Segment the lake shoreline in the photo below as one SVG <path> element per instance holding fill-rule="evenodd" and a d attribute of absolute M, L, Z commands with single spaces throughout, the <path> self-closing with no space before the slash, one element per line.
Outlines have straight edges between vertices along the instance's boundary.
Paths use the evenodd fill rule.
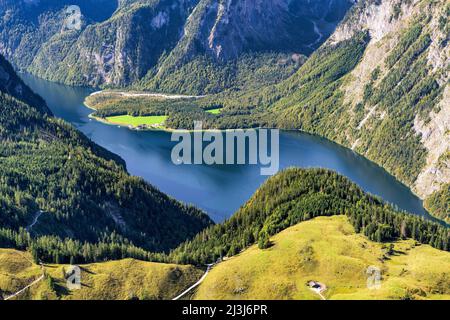
<path fill-rule="evenodd" d="M 216 129 L 194 130 L 183 129 L 161 128 L 150 128 L 140 129 L 129 126 L 117 124 L 107 121 L 106 119 L 94 116 L 93 113 L 89 115 L 89 118 L 93 119 L 107 125 L 122 127 L 132 131 L 157 131 L 169 133 L 172 133 L 176 131 L 192 133 L 197 132 L 224 132 L 238 130 L 245 130 L 252 129 L 259 130 L 263 129 L 270 130 L 279 130 L 282 132 L 302 133 L 317 138 L 322 139 L 327 142 L 349 150 L 358 156 L 363 158 L 371 162 L 382 170 L 387 174 L 391 175 L 385 168 L 378 164 L 365 157 L 361 154 L 352 149 L 338 143 L 334 141 L 330 140 L 325 137 L 298 129 L 281 129 L 274 127 L 262 127 L 239 129 Z M 421 197 L 414 192 L 410 187 L 402 182 L 392 175 L 401 184 L 410 191 L 422 202 L 425 201 Z M 97 110 L 94 108 L 89 106 L 85 103 L 86 107 L 92 110 Z M 428 214 L 429 212 L 425 208 L 424 209 Z M 373 194 L 371 195 L 378 196 Z M 382 201 L 386 202 L 385 200 Z"/>
<path fill-rule="evenodd" d="M 207 129 L 203 130 L 183 129 L 161 128 L 148 128 L 142 129 L 134 128 L 129 126 L 123 125 L 123 127 L 133 131 L 157 131 L 171 133 L 177 131 L 193 133 L 196 132 L 224 132 L 236 130 L 243 130 L 254 129 L 258 130 L 262 129 L 271 130 L 275 130 L 277 129 L 283 132 L 290 132 L 306 134 L 323 140 L 349 150 L 361 157 L 371 162 L 377 166 L 388 174 L 393 176 L 397 181 L 409 190 L 423 203 L 424 199 L 414 192 L 414 190 L 407 185 L 396 177 L 390 173 L 382 166 L 374 162 L 367 158 L 363 155 L 348 147 L 344 145 L 340 144 L 325 137 L 298 129 L 282 129 L 274 127 L 260 127 L 240 129 Z M 118 126 L 122 127 L 122 125 L 112 123 L 103 118 L 94 116 L 93 113 L 89 115 L 90 118 L 100 122 L 107 125 Z M 97 111 L 94 107 L 88 105 L 85 99 L 83 103 L 89 109 Z M 92 94 L 99 94 L 105 91 L 99 91 Z M 438 219 L 439 221 L 446 222 L 429 214 L 434 218 Z M 424 209 L 429 215 L 428 210 Z"/>
<path fill-rule="evenodd" d="M 93 107 L 94 106 L 89 105 L 87 101 L 87 97 L 86 98 L 83 102 L 84 106 L 91 110 L 96 111 L 92 113 L 88 115 L 89 118 L 107 125 L 122 127 L 126 128 L 133 131 L 158 131 L 169 132 L 173 132 L 177 129 L 173 129 L 162 127 L 153 128 L 143 127 L 141 128 L 133 126 L 134 125 L 121 124 L 108 121 L 106 118 L 99 117 L 94 115 L 96 113 L 95 112 L 99 110 Z M 88 97 L 97 94 L 104 92 L 105 91 L 97 91 L 88 96 Z"/>
<path fill-rule="evenodd" d="M 54 115 L 69 122 L 95 142 L 121 157 L 127 163 L 128 173 L 141 177 L 163 192 L 187 204 L 191 204 L 208 212 L 215 221 L 222 221 L 226 219 L 249 199 L 254 192 L 266 180 L 258 174 L 260 168 L 253 166 L 174 166 L 170 159 L 170 151 L 175 143 L 170 143 L 170 133 L 174 129 L 140 130 L 124 130 L 93 115 L 88 116 L 96 111 L 89 103 L 83 103 L 96 88 L 72 87 L 51 82 L 29 75 L 24 75 L 27 84 L 45 99 Z M 394 205 L 401 210 L 435 220 L 424 208 L 422 200 L 407 186 L 379 165 L 353 150 L 323 137 L 300 130 L 280 130 L 281 170 L 290 167 L 313 168 L 326 168 L 342 174 L 357 184 L 365 191 L 382 199 L 385 203 Z"/>

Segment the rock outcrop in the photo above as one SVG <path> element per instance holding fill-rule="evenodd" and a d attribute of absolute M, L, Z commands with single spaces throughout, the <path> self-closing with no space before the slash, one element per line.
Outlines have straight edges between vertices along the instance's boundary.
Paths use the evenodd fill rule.
<path fill-rule="evenodd" d="M 0 4 L 0 11 L 5 17 L 0 22 L 0 51 L 18 67 L 50 80 L 75 85 L 105 85 L 118 87 L 133 84 L 145 77 L 144 86 L 155 76 L 166 80 L 174 70 L 202 55 L 216 64 L 238 59 L 243 53 L 266 52 L 277 52 L 309 54 L 329 36 L 352 4 L 352 0 L 322 0 L 313 2 L 306 0 L 170 0 L 148 1 L 144 0 L 98 1 L 30 1 L 2 0 Z M 81 19 L 80 24 L 68 29 L 67 22 L 74 23 L 73 19 Z M 79 13 L 70 12 L 70 5 L 79 5 Z"/>

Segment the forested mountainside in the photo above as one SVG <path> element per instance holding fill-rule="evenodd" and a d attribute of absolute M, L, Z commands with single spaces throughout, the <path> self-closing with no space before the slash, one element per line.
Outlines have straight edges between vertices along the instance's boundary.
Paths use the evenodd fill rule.
<path fill-rule="evenodd" d="M 208 216 L 198 210 L 175 201 L 138 178 L 129 176 L 125 170 L 123 161 L 92 142 L 65 122 L 52 117 L 42 100 L 31 92 L 15 75 L 11 66 L 1 57 L 0 67 L 0 172 L 0 247 L 30 248 L 36 259 L 59 262 L 69 262 L 73 255 L 82 255 L 86 260 L 97 261 L 127 257 L 147 258 L 147 251 L 159 252 L 173 248 L 212 223 Z"/>
<path fill-rule="evenodd" d="M 441 189 L 450 182 L 450 125 L 449 66 L 450 4 L 446 1 L 407 1 L 386 0 L 382 1 L 362 1 L 358 3 L 317 55 L 312 59 L 292 78 L 280 85 L 282 99 L 272 104 L 272 110 L 279 115 L 277 122 L 280 127 L 298 128 L 325 136 L 349 147 L 381 165 L 409 186 L 420 196 L 424 198 Z M 366 41 L 355 44 L 354 39 L 360 37 L 361 30 L 366 30 Z M 450 211 L 439 215 L 448 219 Z"/>
<path fill-rule="evenodd" d="M 192 263 L 199 266 L 219 260 L 193 298 L 203 299 L 234 298 L 255 299 L 283 298 L 310 299 L 315 298 L 305 283 L 312 279 L 325 282 L 328 287 L 327 296 L 350 295 L 355 298 L 412 299 L 448 297 L 448 265 L 450 242 L 449 228 L 420 217 L 400 212 L 378 199 L 366 194 L 348 179 L 328 170 L 318 169 L 289 169 L 269 179 L 241 209 L 225 223 L 213 226 L 199 233 L 194 239 L 183 244 L 168 255 L 155 255 L 135 250 L 136 258 L 183 264 Z M 197 280 L 202 272 L 199 267 L 144 262 L 128 259 L 117 261 L 101 262 L 108 259 L 120 259 L 123 253 L 116 247 L 109 247 L 109 256 L 89 256 L 93 246 L 86 245 L 79 247 L 70 240 L 65 248 L 54 246 L 51 250 L 61 256 L 48 256 L 46 251 L 35 250 L 38 244 L 27 241 L 23 245 L 30 245 L 30 252 L 0 249 L 0 296 L 9 296 L 42 275 L 43 268 L 29 260 L 53 262 L 65 261 L 68 254 L 72 263 L 84 263 L 96 258 L 102 263 L 83 265 L 82 272 L 83 289 L 72 292 L 65 291 L 64 265 L 45 265 L 44 279 L 21 295 L 20 299 L 170 299 Z M 382 290 L 368 291 L 366 269 L 370 265 L 379 267 L 383 275 Z M 272 290 L 257 290 L 268 284 L 261 279 L 271 279 Z M 103 244 L 98 250 L 107 248 Z"/>
<path fill-rule="evenodd" d="M 45 114 L 50 114 L 50 111 L 47 106 L 44 100 L 40 96 L 36 95 L 31 91 L 29 87 L 24 84 L 22 80 L 18 77 L 13 68 L 4 58 L 4 57 L 0 55 L 0 89 L 3 93 L 17 98 L 33 106 L 41 112 Z"/>
<path fill-rule="evenodd" d="M 450 182 L 450 135 L 449 56 L 450 4 L 443 0 L 413 0 L 409 1 L 391 0 L 363 0 L 356 4 L 326 43 L 313 53 L 294 75 L 277 84 L 267 86 L 263 89 L 228 92 L 197 99 L 188 103 L 152 101 L 105 99 L 101 101 L 93 101 L 100 117 L 129 113 L 142 115 L 165 114 L 169 116 L 165 124 L 172 128 L 191 128 L 194 120 L 203 120 L 205 127 L 218 128 L 256 127 L 261 126 L 298 129 L 323 136 L 350 148 L 379 164 L 411 188 L 423 199 L 433 196 L 425 203 L 432 212 L 438 205 L 440 210 L 434 214 L 448 221 L 450 213 L 447 206 L 431 203 L 439 199 L 440 203 L 449 203 L 448 192 L 442 192 L 437 196 L 433 194 L 447 188 Z M 222 108 L 220 114 L 212 115 L 203 110 Z"/>
<path fill-rule="evenodd" d="M 69 14 L 67 13 L 69 6 L 74 5 L 78 6 L 83 13 L 81 20 L 84 25 L 100 22 L 110 17 L 117 7 L 117 0 L 75 0 L 71 1 L 57 0 L 0 0 L 0 53 L 9 61 L 19 68 L 24 70 L 31 65 L 42 48 L 47 42 L 51 42 L 53 37 L 59 37 L 59 41 L 72 41 L 75 35 L 63 33 L 68 30 L 67 26 Z M 60 53 L 54 52 L 52 53 L 64 55 L 65 51 Z"/>
<path fill-rule="evenodd" d="M 257 75 L 242 69 L 251 61 L 256 72 L 271 73 L 278 81 L 291 75 L 301 63 L 301 55 L 310 53 L 326 40 L 352 4 L 354 0 L 319 0 L 311 4 L 309 0 L 145 0 L 109 1 L 83 1 L 51 0 L 33 1 L 1 0 L 0 12 L 3 17 L 0 21 L 0 51 L 18 67 L 50 80 L 77 85 L 99 85 L 122 86 L 134 84 L 139 88 L 159 91 L 196 94 L 217 92 L 230 87 L 251 87 L 259 83 Z M 69 5 L 79 5 L 81 9 L 81 30 L 66 29 L 67 9 Z"/>
<path fill-rule="evenodd" d="M 437 217 L 443 220 L 450 224 L 450 184 L 445 184 L 440 190 L 435 192 L 425 200 L 424 206 Z"/>
<path fill-rule="evenodd" d="M 293 168 L 284 171 L 271 178 L 261 186 L 249 201 L 228 220 L 223 223 L 212 226 L 199 233 L 195 238 L 181 245 L 169 255 L 171 261 L 179 263 L 210 263 L 224 257 L 234 256 L 251 245 L 256 244 L 262 249 L 270 247 L 270 237 L 293 225 L 320 216 L 346 215 L 357 233 L 361 233 L 373 241 L 382 242 L 411 238 L 421 243 L 430 245 L 441 250 L 450 251 L 450 232 L 448 227 L 421 217 L 401 212 L 377 198 L 365 193 L 356 185 L 346 178 L 332 171 L 321 169 L 301 169 Z"/>

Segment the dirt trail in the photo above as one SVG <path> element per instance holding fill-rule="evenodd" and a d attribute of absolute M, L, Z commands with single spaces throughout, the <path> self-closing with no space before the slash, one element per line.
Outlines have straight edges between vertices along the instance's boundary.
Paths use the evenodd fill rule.
<path fill-rule="evenodd" d="M 43 273 L 40 277 L 35 280 L 30 284 L 12 295 L 9 296 L 4 299 L 5 300 L 9 300 L 19 295 L 31 287 L 35 285 L 44 279 L 45 275 Z"/>
<path fill-rule="evenodd" d="M 209 273 L 213 266 L 213 264 L 209 264 L 205 273 L 200 279 L 199 281 L 198 281 L 193 285 L 176 297 L 171 300 L 178 300 L 184 296 L 192 290 L 201 284 L 205 279 Z"/>

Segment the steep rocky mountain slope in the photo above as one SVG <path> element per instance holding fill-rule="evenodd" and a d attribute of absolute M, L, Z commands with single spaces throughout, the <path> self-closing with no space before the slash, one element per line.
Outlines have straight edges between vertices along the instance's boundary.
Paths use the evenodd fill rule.
<path fill-rule="evenodd" d="M 349 147 L 380 164 L 411 187 L 420 196 L 424 198 L 443 188 L 447 188 L 450 181 L 450 118 L 449 73 L 449 23 L 450 5 L 445 1 L 407 1 L 386 0 L 382 1 L 361 1 L 352 11 L 324 46 L 317 56 L 294 77 L 283 84 L 284 98 L 273 105 L 283 119 L 279 121 L 281 125 L 293 126 L 324 135 Z M 365 43 L 353 44 L 354 48 L 339 59 L 347 63 L 339 69 L 331 64 L 336 58 L 332 48 L 345 48 L 360 35 L 362 29 L 366 31 Z M 327 77 L 320 73 L 314 73 L 316 88 L 307 88 L 311 81 L 303 75 L 308 70 L 321 68 Z M 439 214 L 441 218 L 449 219 L 450 211 Z M 363 53 L 357 56 L 358 47 L 363 48 Z"/>
<path fill-rule="evenodd" d="M 42 99 L 31 92 L 17 76 L 10 65 L 0 56 L 0 247 L 29 248 L 36 259 L 60 262 L 81 261 L 101 261 L 126 257 L 148 258 L 148 249 L 155 252 L 168 250 L 196 234 L 204 228 L 212 224 L 211 220 L 202 212 L 192 207 L 184 205 L 162 193 L 139 178 L 129 176 L 121 159 L 95 144 L 66 123 L 53 117 Z"/>
<path fill-rule="evenodd" d="M 449 4 L 444 1 L 407 1 L 389 0 L 379 1 L 365 0 L 357 3 L 329 39 L 288 79 L 255 90 L 247 87 L 240 91 L 228 92 L 199 99 L 189 104 L 181 101 L 166 103 L 152 101 L 106 100 L 99 104 L 98 115 L 105 116 L 137 112 L 142 115 L 169 114 L 166 125 L 175 128 L 190 128 L 194 120 L 203 120 L 205 127 L 222 128 L 273 126 L 289 129 L 299 129 L 324 136 L 348 147 L 378 163 L 411 188 L 422 198 L 427 200 L 424 204 L 437 216 L 449 222 L 450 148 L 449 45 Z M 172 79 L 179 78 L 176 85 L 193 83 L 204 78 L 195 73 L 196 64 L 192 65 L 191 72 L 177 72 L 189 67 L 189 63 L 171 74 Z M 221 114 L 211 115 L 203 110 L 222 107 Z M 222 52 L 214 51 L 220 57 Z"/>
<path fill-rule="evenodd" d="M 267 60 L 273 58 L 274 53 L 282 54 L 271 70 L 284 78 L 292 74 L 299 65 L 299 54 L 308 54 L 325 40 L 354 1 L 348 0 L 320 0 L 311 4 L 309 0 L 260 0 L 256 1 L 214 0 L 134 0 L 116 2 L 76 1 L 22 1 L 1 0 L 0 8 L 3 18 L 0 22 L 0 51 L 16 65 L 22 69 L 51 80 L 78 85 L 101 85 L 124 86 L 139 82 L 140 88 L 164 91 L 181 91 L 195 93 L 215 92 L 238 85 L 240 63 L 248 63 L 245 59 L 258 60 L 257 67 L 262 68 Z M 68 5 L 80 5 L 82 22 L 79 30 L 67 28 Z M 203 77 L 205 81 L 189 86 L 182 79 L 187 76 L 193 79 Z"/>
<path fill-rule="evenodd" d="M 264 67 L 272 67 L 271 73 L 279 73 L 283 71 L 283 66 L 298 62 L 299 54 L 309 54 L 327 38 L 350 6 L 351 2 L 346 0 L 332 1 L 318 1 L 311 5 L 310 1 L 298 0 L 293 1 L 279 0 L 238 1 L 234 0 L 201 0 L 187 20 L 180 40 L 168 56 L 144 80 L 143 88 L 166 88 L 170 91 L 188 89 L 197 93 L 212 92 L 232 86 L 229 79 L 237 71 L 243 54 L 247 59 L 256 60 Z M 197 77 L 203 77 L 205 82 L 215 84 L 216 90 L 212 90 L 201 84 L 196 86 L 202 90 L 188 86 L 190 82 L 197 82 Z M 288 54 L 279 58 L 275 65 L 263 54 L 268 52 L 279 52 Z M 198 69 L 207 71 L 199 72 Z"/>
<path fill-rule="evenodd" d="M 78 6 L 83 13 L 82 20 L 84 25 L 102 21 L 110 17 L 117 7 L 117 1 L 111 0 L 77 0 L 71 1 L 49 0 L 0 0 L 0 53 L 7 59 L 23 70 L 30 66 L 43 45 L 51 40 L 56 35 L 60 35 L 68 31 L 68 25 L 74 22 L 69 20 L 69 6 Z M 60 41 L 70 41 L 72 37 L 68 36 Z M 75 18 L 76 14 L 71 16 Z"/>
<path fill-rule="evenodd" d="M 449 20 L 450 12 L 450 4 L 445 1 L 383 1 L 380 5 L 368 4 L 357 22 L 350 19 L 337 30 L 329 42 L 334 43 L 350 37 L 360 26 L 369 29 L 371 40 L 361 61 L 355 69 L 350 73 L 349 80 L 343 87 L 346 102 L 350 102 L 350 112 L 361 113 L 353 118 L 357 124 L 347 139 L 354 149 L 367 154 L 373 157 L 383 149 L 400 151 L 404 146 L 403 141 L 409 141 L 417 147 L 410 151 L 404 150 L 412 159 L 416 159 L 421 165 L 407 181 L 413 184 L 414 189 L 421 197 L 426 197 L 450 181 L 450 107 L 449 76 L 450 48 L 449 44 L 450 30 Z M 389 133 L 400 142 L 397 148 L 394 142 L 391 147 L 381 142 Z M 386 159 L 390 166 L 394 164 L 394 159 L 390 160 Z M 371 139 L 364 138 L 369 135 L 378 136 Z M 363 111 L 357 111 L 363 103 Z"/>
<path fill-rule="evenodd" d="M 224 107 L 220 115 L 204 117 L 206 126 L 222 128 L 254 126 L 275 126 L 288 129 L 299 129 L 324 136 L 348 147 L 376 162 L 413 189 L 420 197 L 425 198 L 440 190 L 447 190 L 450 182 L 450 148 L 449 43 L 449 25 L 450 5 L 445 1 L 430 1 L 420 0 L 410 1 L 388 0 L 377 1 L 365 0 L 355 5 L 333 34 L 300 68 L 294 75 L 278 84 L 267 87 L 263 90 L 243 92 L 206 98 L 200 101 L 202 107 L 209 105 Z M 429 208 L 439 207 L 439 217 L 449 220 L 448 192 L 441 192 L 439 196 L 431 197 L 440 204 L 426 203 Z M 180 122 L 171 119 L 183 119 L 182 126 L 192 122 L 192 116 L 185 114 L 169 117 L 167 123 L 175 125 Z"/>

